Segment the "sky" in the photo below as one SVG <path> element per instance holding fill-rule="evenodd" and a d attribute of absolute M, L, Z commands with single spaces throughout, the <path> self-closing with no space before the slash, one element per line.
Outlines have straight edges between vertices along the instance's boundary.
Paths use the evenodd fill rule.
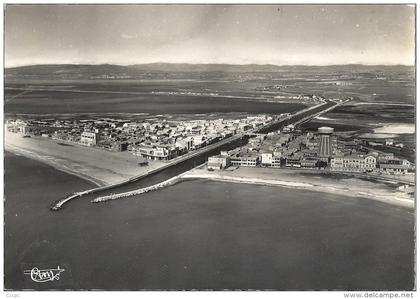
<path fill-rule="evenodd" d="M 180 63 L 212 63 L 298 65 L 365 64 L 400 64 L 413 65 L 415 54 L 415 7 L 406 5 L 66 5 L 5 5 L 5 67 L 54 63 L 96 64 L 107 63 L 124 65 L 159 62 Z"/>

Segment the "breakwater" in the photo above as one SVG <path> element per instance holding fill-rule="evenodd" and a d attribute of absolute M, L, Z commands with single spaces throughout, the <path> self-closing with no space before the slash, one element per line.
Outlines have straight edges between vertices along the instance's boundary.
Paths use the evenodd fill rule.
<path fill-rule="evenodd" d="M 97 203 L 106 201 L 110 200 L 114 200 L 124 198 L 141 194 L 157 190 L 161 188 L 169 186 L 179 182 L 182 180 L 182 176 L 176 176 L 174 177 L 169 179 L 163 182 L 150 186 L 139 189 L 121 193 L 116 194 L 112 194 L 98 197 L 90 201 L 93 203 Z"/>

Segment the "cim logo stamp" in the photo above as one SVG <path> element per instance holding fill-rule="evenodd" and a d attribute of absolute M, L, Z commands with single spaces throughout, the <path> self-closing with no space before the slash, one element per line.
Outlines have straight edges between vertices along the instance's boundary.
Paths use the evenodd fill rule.
<path fill-rule="evenodd" d="M 60 280 L 60 274 L 66 270 L 59 267 L 61 266 L 57 266 L 57 268 L 47 269 L 39 269 L 36 267 L 31 268 L 33 269 L 28 270 L 24 270 L 24 275 L 29 275 L 33 282 L 42 283 L 52 281 L 56 281 Z"/>

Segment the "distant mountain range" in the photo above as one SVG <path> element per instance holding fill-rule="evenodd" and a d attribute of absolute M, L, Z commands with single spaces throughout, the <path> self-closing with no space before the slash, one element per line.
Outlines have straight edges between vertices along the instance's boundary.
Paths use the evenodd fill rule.
<path fill-rule="evenodd" d="M 253 73 L 276 72 L 305 72 L 310 73 L 341 72 L 361 73 L 366 72 L 389 71 L 396 71 L 409 72 L 414 71 L 414 66 L 394 65 L 363 65 L 359 64 L 339 65 L 321 66 L 287 65 L 281 66 L 268 64 L 264 65 L 251 64 L 245 65 L 220 64 L 155 63 L 124 66 L 109 64 L 92 65 L 84 64 L 58 64 L 36 65 L 25 66 L 9 68 L 5 69 L 5 78 L 44 78 L 48 77 L 61 79 L 68 78 L 74 79 L 81 78 L 99 79 L 102 78 L 136 78 L 143 77 L 147 74 L 178 73 L 215 73 L 219 72 L 230 73 Z"/>

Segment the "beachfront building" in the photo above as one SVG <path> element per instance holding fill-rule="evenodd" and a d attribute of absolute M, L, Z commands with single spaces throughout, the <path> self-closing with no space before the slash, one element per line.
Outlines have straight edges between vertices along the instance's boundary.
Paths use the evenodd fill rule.
<path fill-rule="evenodd" d="M 175 157 L 177 155 L 177 151 L 176 148 L 165 147 L 163 146 L 149 145 L 146 144 L 139 146 L 134 149 L 133 152 L 134 155 L 137 155 L 150 160 L 166 161 L 171 159 Z"/>
<path fill-rule="evenodd" d="M 303 157 L 300 162 L 302 168 L 315 168 L 317 167 L 318 159 L 313 157 Z"/>
<path fill-rule="evenodd" d="M 20 126 L 20 132 L 23 136 L 27 136 L 28 135 L 30 131 L 29 126 L 25 125 L 21 125 L 23 126 Z"/>
<path fill-rule="evenodd" d="M 380 161 L 379 168 L 381 172 L 389 174 L 407 174 L 409 169 L 410 169 L 411 165 L 409 161 L 404 159 L 392 158 L 394 159 L 388 159 Z"/>
<path fill-rule="evenodd" d="M 231 160 L 230 162 L 230 157 L 225 155 L 219 155 L 217 156 L 209 157 L 208 159 L 207 168 L 210 170 L 220 170 L 230 166 Z"/>
<path fill-rule="evenodd" d="M 127 151 L 128 145 L 128 143 L 126 142 L 113 142 L 111 145 L 110 150 L 116 152 L 118 152 Z"/>
<path fill-rule="evenodd" d="M 331 169 L 336 171 L 357 172 L 362 172 L 373 171 L 376 167 L 376 157 L 373 155 L 368 154 L 368 155 L 357 154 L 347 155 L 341 155 L 339 154 L 331 159 Z"/>
<path fill-rule="evenodd" d="M 338 153 L 331 159 L 330 164 L 331 169 L 336 170 L 343 170 L 344 168 L 344 154 L 340 153 Z"/>
<path fill-rule="evenodd" d="M 301 161 L 302 163 L 302 157 L 299 155 L 292 155 L 288 157 L 287 156 L 285 166 L 288 167 L 301 168 L 302 166 Z"/>
<path fill-rule="evenodd" d="M 274 152 L 270 152 L 262 153 L 261 156 L 261 166 L 266 167 L 272 167 L 277 168 L 281 167 L 281 152 L 275 151 Z"/>
<path fill-rule="evenodd" d="M 98 141 L 98 131 L 90 132 L 92 131 L 85 131 L 81 134 L 80 143 L 81 145 L 88 146 L 93 146 L 97 145 Z"/>
<path fill-rule="evenodd" d="M 234 166 L 257 167 L 256 166 L 259 164 L 260 160 L 259 156 L 255 154 L 247 154 L 243 155 L 235 155 L 231 157 L 231 164 Z"/>

